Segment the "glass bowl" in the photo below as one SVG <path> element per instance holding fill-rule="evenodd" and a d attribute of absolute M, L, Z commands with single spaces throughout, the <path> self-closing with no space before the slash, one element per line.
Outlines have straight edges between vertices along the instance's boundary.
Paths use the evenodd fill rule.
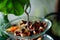
<path fill-rule="evenodd" d="M 43 35 L 44 34 L 49 30 L 52 24 L 50 20 L 44 18 L 34 17 L 35 16 L 31 16 L 30 15 L 29 20 L 33 22 L 36 21 L 46 22 L 47 24 L 47 25 L 46 29 L 42 32 L 38 34 L 35 35 L 22 37 L 18 36 L 14 36 L 14 35 L 7 32 L 6 31 L 7 28 L 14 24 L 17 24 L 20 20 L 25 19 L 23 20 L 27 20 L 27 17 L 20 17 L 11 21 L 3 26 L 2 28 L 3 30 L 2 31 L 10 37 L 14 39 L 20 38 L 18 39 L 25 39 L 23 40 L 28 39 L 33 39 Z"/>

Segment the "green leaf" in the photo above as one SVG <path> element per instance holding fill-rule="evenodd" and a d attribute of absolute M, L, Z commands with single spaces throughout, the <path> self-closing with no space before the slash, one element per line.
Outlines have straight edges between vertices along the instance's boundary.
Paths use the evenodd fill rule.
<path fill-rule="evenodd" d="M 5 15 L 12 14 L 10 13 L 17 15 L 18 16 L 23 14 L 24 10 L 25 3 L 26 4 L 30 3 L 30 0 L 2 0 L 4 1 L 1 0 L 0 5 L 0 10 L 2 13 L 3 11 Z"/>
<path fill-rule="evenodd" d="M 1 3 L 5 0 L 0 0 L 0 4 Z"/>
<path fill-rule="evenodd" d="M 15 2 L 14 7 L 14 14 L 18 16 L 23 14 L 24 10 L 22 6 L 19 2 Z"/>
<path fill-rule="evenodd" d="M 0 3 L 0 10 L 5 7 L 6 4 L 8 0 L 2 0 Z"/>
<path fill-rule="evenodd" d="M 30 0 L 18 0 L 20 4 L 24 7 L 24 5 L 30 2 Z"/>
<path fill-rule="evenodd" d="M 8 15 L 7 10 L 7 8 L 5 7 L 3 8 L 2 8 L 1 12 L 5 12 L 2 14 L 7 15 Z"/>
<path fill-rule="evenodd" d="M 13 13 L 15 12 L 11 12 L 13 8 L 13 4 L 12 1 L 8 1 L 6 6 L 7 10 L 8 15 L 9 14 Z"/>

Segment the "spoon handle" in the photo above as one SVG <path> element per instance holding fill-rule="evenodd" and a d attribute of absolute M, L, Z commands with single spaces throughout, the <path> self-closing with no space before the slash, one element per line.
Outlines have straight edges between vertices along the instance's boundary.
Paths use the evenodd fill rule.
<path fill-rule="evenodd" d="M 29 23 L 29 14 L 31 10 L 31 4 L 30 3 L 26 5 L 25 6 L 25 12 L 27 16 L 27 28 L 29 25 L 28 26 Z M 28 6 L 30 6 L 29 12 L 27 12 Z"/>

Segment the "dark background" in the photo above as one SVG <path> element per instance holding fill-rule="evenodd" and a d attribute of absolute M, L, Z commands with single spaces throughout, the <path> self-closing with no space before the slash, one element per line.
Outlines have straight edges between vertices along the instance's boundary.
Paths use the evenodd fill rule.
<path fill-rule="evenodd" d="M 56 5 L 58 5 L 56 11 L 57 9 L 57 12 L 53 12 L 56 13 L 57 16 L 56 17 L 57 21 L 60 21 L 60 0 L 58 0 L 58 4 Z M 48 34 L 52 37 L 53 37 L 54 40 L 60 40 L 60 37 L 56 35 L 53 34 L 51 28 L 49 28 L 51 29 L 47 31 L 47 35 Z"/>

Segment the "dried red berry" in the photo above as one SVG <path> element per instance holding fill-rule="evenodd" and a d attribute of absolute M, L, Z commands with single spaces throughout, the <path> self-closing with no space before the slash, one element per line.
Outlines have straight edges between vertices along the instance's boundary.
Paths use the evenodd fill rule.
<path fill-rule="evenodd" d="M 18 31 L 15 32 L 17 36 L 20 36 L 20 32 Z"/>
<path fill-rule="evenodd" d="M 23 20 L 21 21 L 25 24 L 28 22 Z"/>

